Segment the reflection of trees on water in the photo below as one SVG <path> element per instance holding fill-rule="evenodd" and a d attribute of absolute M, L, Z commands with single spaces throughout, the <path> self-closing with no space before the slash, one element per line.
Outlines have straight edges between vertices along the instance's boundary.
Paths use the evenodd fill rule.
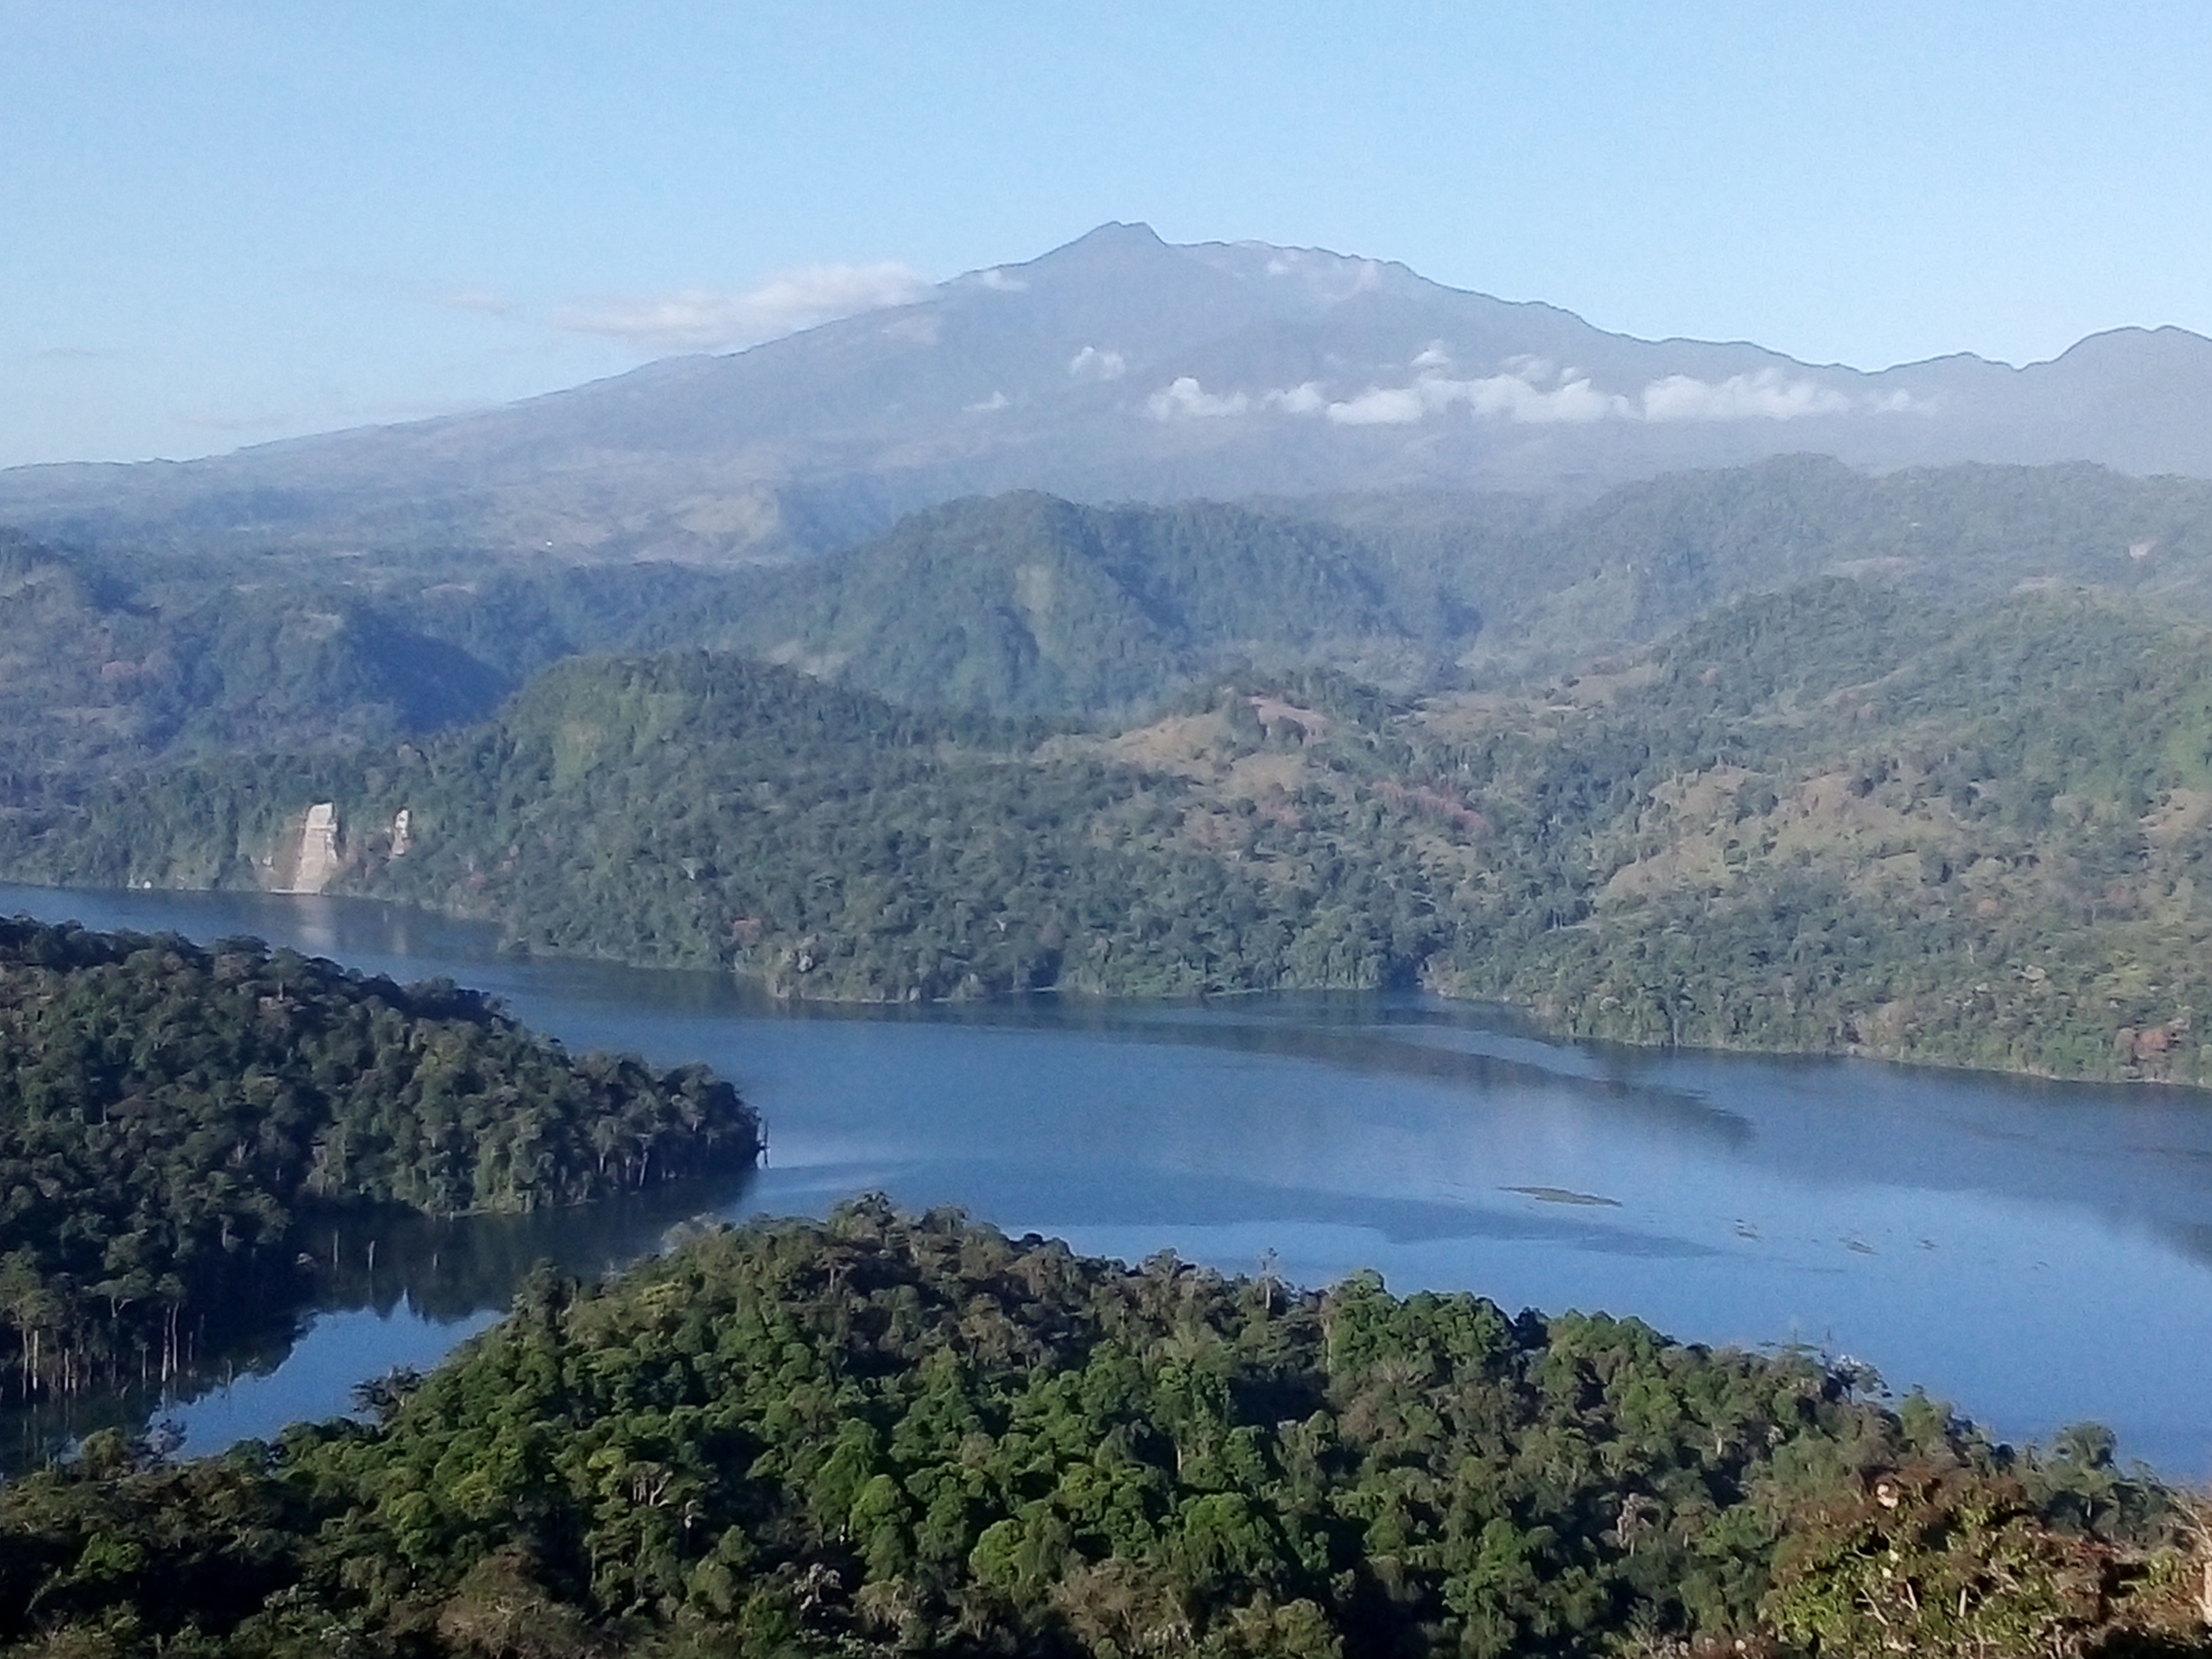
<path fill-rule="evenodd" d="M 387 1317 L 404 1303 L 422 1319 L 447 1323 L 487 1308 L 504 1310 L 514 1288 L 538 1261 L 550 1261 L 563 1273 L 585 1277 L 617 1268 L 655 1250 L 670 1227 L 739 1202 L 752 1183 L 753 1171 L 744 1171 L 669 1183 L 583 1206 L 512 1215 L 434 1218 L 408 1212 L 323 1218 L 301 1230 L 301 1251 L 311 1260 L 314 1288 L 308 1311 L 369 1308 Z"/>
<path fill-rule="evenodd" d="M 317 1315 L 370 1310 L 384 1319 L 404 1311 L 433 1324 L 455 1324 L 484 1310 L 503 1311 L 532 1266 L 549 1261 L 564 1273 L 589 1277 L 620 1267 L 657 1249 L 672 1227 L 741 1203 L 754 1182 L 753 1170 L 666 1183 L 585 1206 L 523 1214 L 432 1218 L 410 1210 L 355 1209 L 312 1218 L 295 1233 L 292 1271 L 232 1300 L 222 1318 L 210 1315 L 193 1363 L 163 1387 L 149 1382 L 49 1399 L 0 1412 L 0 1473 L 47 1462 L 88 1433 L 112 1427 L 138 1433 L 159 1423 L 165 1415 L 246 1377 L 275 1373 Z M 380 1356 L 365 1346 L 359 1365 L 364 1380 L 386 1368 Z"/>

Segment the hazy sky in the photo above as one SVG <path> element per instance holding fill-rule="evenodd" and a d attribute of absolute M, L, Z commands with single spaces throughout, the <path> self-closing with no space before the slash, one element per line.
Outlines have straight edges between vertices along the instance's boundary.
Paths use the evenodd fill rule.
<path fill-rule="evenodd" d="M 1869 368 L 1960 349 L 2022 362 L 2119 324 L 2212 325 L 2212 4 L 1539 4 L 1071 3 L 475 0 L 0 0 L 0 462 L 201 454 L 262 439 L 491 403 L 617 371 L 672 349 L 724 348 L 968 269 L 1031 258 L 1108 219 L 1146 220 L 1170 240 L 1257 239 L 1395 258 L 1451 285 L 1559 303 L 1611 330 L 1753 339 L 1803 358 Z"/>

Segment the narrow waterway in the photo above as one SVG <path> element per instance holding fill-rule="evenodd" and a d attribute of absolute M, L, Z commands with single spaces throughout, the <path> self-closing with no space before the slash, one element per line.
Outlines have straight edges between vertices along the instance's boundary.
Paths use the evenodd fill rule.
<path fill-rule="evenodd" d="M 1047 1003 L 896 1011 L 779 1006 L 719 978 L 501 957 L 488 930 L 355 902 L 252 896 L 88 893 L 0 886 L 0 911 L 213 939 L 243 931 L 403 980 L 443 975 L 486 989 L 573 1048 L 633 1048 L 663 1064 L 700 1058 L 737 1083 L 768 1121 L 767 1167 L 717 1186 L 562 1218 L 378 1225 L 373 1268 L 365 1237 L 335 1236 L 318 1306 L 229 1362 L 225 1382 L 185 1401 L 110 1400 L 17 1426 L 15 1455 L 105 1418 L 166 1416 L 196 1451 L 345 1408 L 354 1383 L 398 1364 L 422 1367 L 494 1317 L 533 1259 L 591 1272 L 653 1248 L 670 1226 L 696 1214 L 819 1213 L 848 1194 L 881 1188 L 908 1206 L 952 1202 L 1013 1232 L 1036 1231 L 1134 1261 L 1164 1248 L 1237 1272 L 1261 1265 L 1309 1285 L 1371 1267 L 1395 1288 L 1472 1288 L 1511 1307 L 1603 1309 L 1694 1340 L 1754 1346 L 1799 1343 L 1872 1363 L 1895 1389 L 1920 1385 L 2015 1440 L 2092 1418 L 2118 1430 L 2123 1450 L 2183 1480 L 2212 1475 L 2212 1421 L 2198 1360 L 2212 1348 L 2212 1097 L 2197 1091 L 2065 1086 L 1844 1061 L 1776 1061 L 1571 1047 L 1542 1041 L 1496 1013 L 1417 996 L 1279 998 L 1191 1006 Z"/>

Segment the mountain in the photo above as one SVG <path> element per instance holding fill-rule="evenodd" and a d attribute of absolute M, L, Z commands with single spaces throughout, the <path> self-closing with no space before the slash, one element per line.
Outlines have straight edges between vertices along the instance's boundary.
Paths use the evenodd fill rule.
<path fill-rule="evenodd" d="M 1566 666 L 1595 653 L 1646 644 L 1729 602 L 1832 574 L 1875 580 L 1942 606 L 1978 606 L 2021 589 L 2082 586 L 2136 596 L 2166 609 L 2212 618 L 2212 481 L 2172 476 L 2135 477 L 2092 465 L 1919 466 L 1871 476 L 1826 457 L 1791 454 L 1728 470 L 1686 471 L 1621 485 L 1586 505 L 1548 508 L 1526 497 L 1392 491 L 1255 502 L 1265 510 L 1307 513 L 1351 532 L 1407 590 L 1444 592 L 1480 628 L 1462 631 L 1462 665 L 1476 672 Z"/>
<path fill-rule="evenodd" d="M 784 566 L 728 573 L 680 572 L 686 584 L 625 642 L 644 647 L 704 647 L 777 662 L 913 706 L 1091 717 L 1136 712 L 1224 667 L 1331 667 L 1402 690 L 1431 690 L 1469 676 L 1486 682 L 1651 643 L 1722 605 L 1830 574 L 1866 577 L 1936 605 L 1978 606 L 2026 586 L 2083 586 L 2138 596 L 2166 608 L 2212 617 L 2212 480 L 2132 477 L 2092 465 L 1915 468 L 1872 477 L 1827 458 L 1785 455 L 1740 468 L 1685 472 L 1625 485 L 1577 507 L 1516 495 L 1398 491 L 1101 509 L 1027 491 L 927 508 L 862 544 Z M 629 580 L 678 580 L 675 568 L 647 565 Z M 610 586 L 617 571 L 594 568 L 592 580 Z"/>
<path fill-rule="evenodd" d="M 1580 506 L 1526 495 L 1398 490 L 1101 508 L 1027 491 L 923 508 L 860 544 L 792 562 L 716 568 L 659 562 L 592 564 L 240 555 L 179 559 L 60 548 L 0 531 L 0 808 L 70 798 L 102 776 L 229 752 L 372 744 L 475 720 L 547 664 L 594 652 L 707 648 L 777 663 L 911 707 L 1089 720 L 1128 718 L 1220 673 L 1334 669 L 1406 694 L 1516 679 L 1652 643 L 1727 603 L 1830 574 L 1864 577 L 1934 605 L 1976 607 L 2023 588 L 2084 586 L 2212 619 L 2212 480 L 2128 477 L 2101 466 L 1948 466 L 1869 475 L 1824 457 L 1791 456 L 1625 484 Z"/>
<path fill-rule="evenodd" d="M 920 511 L 864 545 L 689 594 L 643 635 L 641 643 L 738 651 L 916 706 L 1085 716 L 1150 708 L 1200 672 L 1245 660 L 1283 665 L 1326 664 L 1405 683 L 1431 676 L 1475 620 L 1430 587 L 1403 582 L 1372 548 L 1337 526 L 1201 501 L 1166 507 L 1088 507 L 1033 491 Z"/>
<path fill-rule="evenodd" d="M 2175 328 L 2113 330 L 2022 369 L 1960 355 L 1871 373 L 1801 362 L 1749 343 L 1638 339 L 1599 330 L 1565 310 L 1446 288 L 1392 263 L 1253 243 L 1169 246 L 1144 226 L 1114 224 L 1030 263 L 963 275 L 910 305 L 847 319 L 732 355 L 666 359 L 628 374 L 490 411 L 289 441 L 191 463 L 34 467 L 0 473 L 0 520 L 76 540 L 184 550 L 458 550 L 593 558 L 756 559 L 846 544 L 885 527 L 902 512 L 971 494 L 1036 489 L 1090 502 L 1431 488 L 1589 495 L 1623 481 L 1804 451 L 1875 469 L 1960 462 L 2100 462 L 2126 471 L 2212 474 L 2212 342 Z"/>

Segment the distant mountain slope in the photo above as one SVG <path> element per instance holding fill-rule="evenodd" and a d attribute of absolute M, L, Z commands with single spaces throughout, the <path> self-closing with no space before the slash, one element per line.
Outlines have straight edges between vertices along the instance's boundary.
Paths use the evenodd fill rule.
<path fill-rule="evenodd" d="M 509 689 L 506 678 L 465 651 L 419 632 L 386 610 L 327 584 L 280 589 L 138 581 L 116 569 L 0 530 L 0 806 L 39 799 L 118 769 L 243 748 L 330 746 L 396 736 L 482 717 Z"/>
<path fill-rule="evenodd" d="M 1832 574 L 1866 577 L 1942 605 L 1980 605 L 2027 586 L 2089 585 L 2212 618 L 2212 480 L 2130 477 L 2087 464 L 2035 468 L 1972 465 L 1870 476 L 1823 457 L 1797 456 L 1626 484 L 1577 508 L 1520 496 L 1428 492 L 1269 498 L 1245 506 L 1091 508 L 1031 492 L 962 501 L 915 514 L 861 547 L 772 570 L 696 576 L 629 644 L 647 648 L 703 647 L 783 663 L 914 706 L 1092 717 L 1145 708 L 1200 674 L 1241 663 L 1269 669 L 1328 666 L 1407 691 L 1555 666 L 1655 641 L 1721 605 Z"/>
<path fill-rule="evenodd" d="M 1831 574 L 1859 576 L 1940 605 L 1978 605 L 2025 586 L 2086 585 L 2212 619 L 2212 481 L 2128 476 L 2093 465 L 1913 469 L 1872 477 L 1824 458 L 1797 456 L 1629 483 L 1579 507 L 1530 496 L 1431 491 L 1279 496 L 1245 503 L 1095 508 L 1027 491 L 927 508 L 856 548 L 788 565 L 719 569 L 657 562 L 573 565 L 425 556 L 325 562 L 314 554 L 178 560 L 64 550 L 0 532 L 0 805 L 34 801 L 120 769 L 232 750 L 371 743 L 481 718 L 509 688 L 552 661 L 591 651 L 705 647 L 778 662 L 915 707 L 1096 719 L 1131 713 L 1239 665 L 1271 672 L 1330 667 L 1407 692 L 1500 682 L 1651 643 L 1726 603 Z"/>
<path fill-rule="evenodd" d="M 1802 363 L 1749 343 L 1640 340 L 1602 331 L 1559 308 L 1451 289 L 1376 260 L 1250 243 L 1170 246 L 1141 225 L 1109 225 L 1035 261 L 956 277 L 916 304 L 833 323 L 734 355 L 665 360 L 623 376 L 484 413 L 290 441 L 184 465 L 40 467 L 0 474 L 0 519 L 94 543 L 120 538 L 178 548 L 465 549 L 597 558 L 739 559 L 845 544 L 885 527 L 902 512 L 966 495 L 1034 488 L 1088 501 L 1441 487 L 1592 493 L 1620 481 L 1805 451 L 1879 468 L 1949 463 L 2099 461 L 2129 471 L 2212 473 L 2212 341 L 2175 329 L 2117 329 L 2021 370 L 1960 356 L 1871 373 Z"/>
<path fill-rule="evenodd" d="M 1570 665 L 1584 656 L 1653 641 L 1719 605 L 1831 574 L 1869 578 L 1945 605 L 1977 605 L 2027 586 L 2086 586 L 2134 595 L 2179 611 L 2212 618 L 2212 481 L 2174 477 L 2137 478 L 2087 464 L 2037 467 L 1966 465 L 1868 475 L 1826 458 L 1795 455 L 1727 470 L 1685 472 L 1621 486 L 1588 505 L 1565 510 L 1511 497 L 1372 493 L 1267 501 L 1269 511 L 1309 511 L 1348 530 L 1407 586 L 1440 587 L 1482 624 L 1461 653 L 1471 670 Z"/>
<path fill-rule="evenodd" d="M 862 548 L 757 576 L 690 599 L 647 632 L 644 643 L 701 645 L 781 662 L 912 705 L 1087 716 L 1154 705 L 1195 672 L 1241 659 L 1281 665 L 1334 664 L 1410 684 L 1427 677 L 1474 621 L 1427 593 L 1404 588 L 1371 550 L 1339 528 L 1202 502 L 1169 507 L 1094 508 L 1028 492 L 960 501 L 913 515 Z"/>

